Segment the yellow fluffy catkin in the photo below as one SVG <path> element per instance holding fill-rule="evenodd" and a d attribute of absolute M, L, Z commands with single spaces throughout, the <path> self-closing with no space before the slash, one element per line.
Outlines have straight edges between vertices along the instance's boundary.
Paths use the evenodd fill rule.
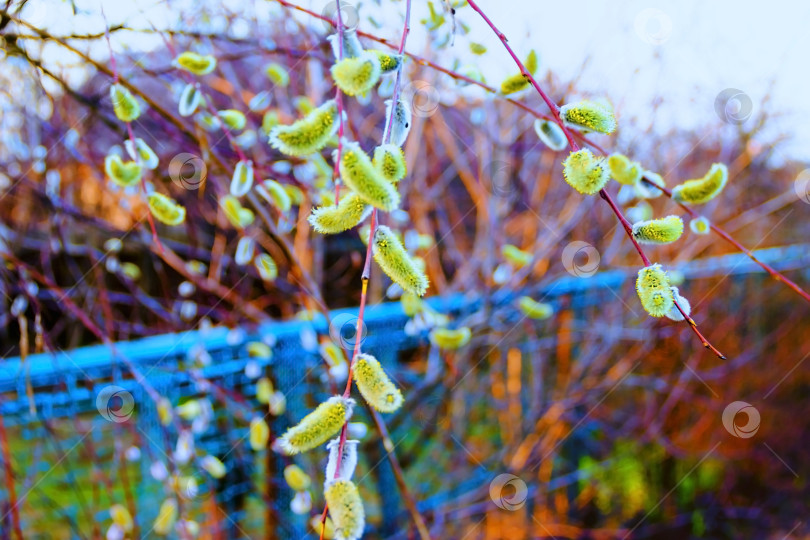
<path fill-rule="evenodd" d="M 383 74 L 395 71 L 399 68 L 402 62 L 402 55 L 387 53 L 383 51 L 375 49 L 372 49 L 367 52 L 375 55 L 379 62 Z"/>
<path fill-rule="evenodd" d="M 186 213 L 185 208 L 172 199 L 160 193 L 155 192 L 148 194 L 148 205 L 150 210 L 154 217 L 164 224 L 172 226 L 181 224 L 185 219 Z"/>
<path fill-rule="evenodd" d="M 636 286 L 637 293 L 644 309 L 653 317 L 663 317 L 674 307 L 672 292 L 667 274 L 658 263 L 653 265 L 643 268 L 638 272 Z"/>
<path fill-rule="evenodd" d="M 625 155 L 618 153 L 614 153 L 607 159 L 611 175 L 617 182 L 626 185 L 634 185 L 640 181 L 643 173 L 643 169 L 639 163 L 632 161 Z"/>
<path fill-rule="evenodd" d="M 715 198 L 723 189 L 728 179 L 728 171 L 726 165 L 719 163 L 714 163 L 703 178 L 688 180 L 682 184 L 674 187 L 672 191 L 672 198 L 677 201 L 686 204 L 703 204 Z"/>
<path fill-rule="evenodd" d="M 122 187 L 126 187 L 134 185 L 140 181 L 142 173 L 142 168 L 136 161 L 130 161 L 124 162 L 121 157 L 115 154 L 110 154 L 105 159 L 105 171 L 110 180 L 117 185 Z"/>
<path fill-rule="evenodd" d="M 403 290 L 422 296 L 426 293 L 429 283 L 423 271 L 418 268 L 413 259 L 409 256 L 401 242 L 391 229 L 383 225 L 379 225 L 374 235 L 372 249 L 375 260 L 381 268 L 393 281 L 401 286 Z"/>
<path fill-rule="evenodd" d="M 189 51 L 187 51 L 180 54 L 175 60 L 175 65 L 195 75 L 204 75 L 212 72 L 216 66 L 216 59 L 210 55 L 202 55 Z"/>
<path fill-rule="evenodd" d="M 610 177 L 609 171 L 604 159 L 595 157 L 589 149 L 582 149 L 575 152 L 571 152 L 568 157 L 563 163 L 563 173 L 566 182 L 580 193 L 592 195 L 600 191 L 608 181 Z"/>
<path fill-rule="evenodd" d="M 375 148 L 372 162 L 376 169 L 382 174 L 385 179 L 394 184 L 396 184 L 406 176 L 407 172 L 407 166 L 404 154 L 400 146 L 392 144 L 385 144 Z"/>
<path fill-rule="evenodd" d="M 111 99 L 116 117 L 123 122 L 133 122 L 140 116 L 141 112 L 140 106 L 138 102 L 134 97 L 129 90 L 120 84 L 113 84 L 110 88 Z"/>
<path fill-rule="evenodd" d="M 616 121 L 612 110 L 609 106 L 599 103 L 585 100 L 577 103 L 567 104 L 560 108 L 560 116 L 566 125 L 580 130 L 591 131 L 606 134 L 612 133 L 616 128 Z"/>
<path fill-rule="evenodd" d="M 335 100 L 329 100 L 319 107 L 310 111 L 307 115 L 290 125 L 276 125 L 270 130 L 269 141 L 271 146 L 290 156 L 298 156 L 313 153 L 322 149 L 337 132 L 338 123 L 337 106 Z"/>
<path fill-rule="evenodd" d="M 387 212 L 393 211 L 399 207 L 400 197 L 394 186 L 383 177 L 374 166 L 372 161 L 356 142 L 344 141 L 340 159 L 340 175 L 345 184 L 367 203 Z"/>
<path fill-rule="evenodd" d="M 442 349 L 454 350 L 462 347 L 470 341 L 472 335 L 470 327 L 462 327 L 458 329 L 436 328 L 431 331 L 429 336 L 431 343 Z"/>
<path fill-rule="evenodd" d="M 335 540 L 358 540 L 362 537 L 365 525 L 365 515 L 361 497 L 356 486 L 351 480 L 343 479 L 337 479 L 327 483 L 324 495 L 335 530 Z"/>
<path fill-rule="evenodd" d="M 632 225 L 632 233 L 637 242 L 647 244 L 667 244 L 678 240 L 684 231 L 684 225 L 682 219 L 677 216 L 672 215 L 662 218 L 655 219 L 644 221 L 640 221 Z"/>
<path fill-rule="evenodd" d="M 354 379 L 361 394 L 369 405 L 381 412 L 388 413 L 393 412 L 400 408 L 403 402 L 403 397 L 400 391 L 384 371 L 379 361 L 375 357 L 361 352 L 357 357 L 353 372 Z"/>
<path fill-rule="evenodd" d="M 342 197 L 338 205 L 325 206 L 314 209 L 308 219 L 309 222 L 316 231 L 322 234 L 336 234 L 353 228 L 365 219 L 372 212 L 372 207 L 364 202 L 356 193 L 350 193 Z"/>
<path fill-rule="evenodd" d="M 297 425 L 292 427 L 279 439 L 281 447 L 289 454 L 297 454 L 314 448 L 324 443 L 338 432 L 351 416 L 354 404 L 354 400 L 340 396 L 333 396 L 321 404 L 301 420 Z"/>
<path fill-rule="evenodd" d="M 365 52 L 356 57 L 345 58 L 337 62 L 331 69 L 332 76 L 339 89 L 349 96 L 354 96 L 360 94 L 364 94 L 372 88 L 379 80 L 381 73 L 380 61 L 376 55 Z"/>

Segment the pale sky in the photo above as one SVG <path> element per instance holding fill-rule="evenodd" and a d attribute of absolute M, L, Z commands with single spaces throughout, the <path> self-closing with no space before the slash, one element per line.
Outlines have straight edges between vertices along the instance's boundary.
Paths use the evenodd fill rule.
<path fill-rule="evenodd" d="M 769 87 L 772 95 L 767 109 L 778 116 L 771 125 L 774 133 L 787 133 L 795 139 L 782 147 L 782 155 L 810 161 L 810 74 L 807 57 L 810 47 L 810 2 L 783 0 L 727 0 L 631 1 L 581 0 L 575 3 L 540 0 L 479 0 L 479 4 L 506 35 L 521 57 L 532 47 L 541 55 L 540 73 L 550 70 L 564 80 L 579 75 L 577 88 L 586 95 L 604 95 L 615 105 L 621 125 L 636 123 L 641 131 L 652 121 L 649 103 L 658 96 L 664 98 L 653 124 L 663 132 L 674 126 L 704 132 L 720 129 L 733 130 L 737 127 L 720 121 L 715 111 L 715 98 L 726 89 L 738 89 L 743 102 L 749 98 L 755 116 Z M 100 31 L 104 26 L 98 14 L 102 5 L 111 24 L 126 21 L 130 26 L 148 27 L 150 21 L 157 26 L 200 25 L 200 6 L 223 6 L 223 2 L 184 0 L 161 1 L 149 0 L 76 0 L 82 15 L 72 17 L 69 2 L 61 0 L 32 0 L 25 17 L 58 32 Z M 492 85 L 516 70 L 504 48 L 471 8 L 459 8 L 457 17 L 472 28 L 470 35 L 457 37 L 453 48 L 433 51 L 434 61 L 449 67 L 456 57 L 475 63 Z M 404 0 L 354 0 L 360 12 L 360 27 L 398 40 Z M 228 9 L 258 16 L 258 21 L 288 13 L 271 0 L 246 0 L 227 3 Z M 419 21 L 427 16 L 427 0 L 414 0 L 409 50 L 424 54 L 427 36 Z M 129 35 L 127 46 L 138 50 L 162 46 L 159 38 Z M 298 0 L 301 5 L 321 13 L 328 0 Z M 481 57 L 469 53 L 470 40 L 485 45 L 489 50 Z M 226 29 L 234 34 L 256 32 L 247 24 Z M 365 18 L 369 15 L 387 24 L 376 31 Z M 225 29 L 221 19 L 213 18 L 208 27 Z M 103 56 L 105 47 L 102 42 L 96 52 Z M 764 134 L 763 143 L 772 135 Z"/>

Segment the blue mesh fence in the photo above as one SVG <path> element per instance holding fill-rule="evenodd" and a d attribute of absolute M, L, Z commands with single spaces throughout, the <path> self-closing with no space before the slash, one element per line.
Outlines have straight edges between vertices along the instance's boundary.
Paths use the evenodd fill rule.
<path fill-rule="evenodd" d="M 312 321 L 279 322 L 234 330 L 217 328 L 116 343 L 114 348 L 102 345 L 0 361 L 0 411 L 8 434 L 15 489 L 24 529 L 34 538 L 88 538 L 90 522 L 103 532 L 110 520 L 105 510 L 90 514 L 89 508 L 101 509 L 134 498 L 141 537 L 146 537 L 165 495 L 163 483 L 154 478 L 153 464 L 174 448 L 177 432 L 160 424 L 157 407 L 146 386 L 175 405 L 187 399 L 204 395 L 209 380 L 221 397 L 234 405 L 227 412 L 219 406 L 207 427 L 195 435 L 197 449 L 220 458 L 229 470 L 221 481 L 197 473 L 198 490 L 180 498 L 179 504 L 206 527 L 219 527 L 226 538 L 314 538 L 305 518 L 289 511 L 293 494 L 283 481 L 282 469 L 292 461 L 271 451 L 253 453 L 245 442 L 250 417 L 260 411 L 256 398 L 256 379 L 244 374 L 248 356 L 245 345 L 254 339 L 272 343 L 271 359 L 253 359 L 287 399 L 287 412 L 279 417 L 267 417 L 274 435 L 282 432 L 327 395 L 328 386 L 321 376 L 323 361 L 315 345 L 318 336 L 330 336 L 330 326 L 320 316 Z M 407 319 L 398 302 L 369 306 L 365 320 L 367 331 L 363 346 L 409 387 L 418 382 L 400 360 L 416 349 L 427 351 L 427 333 L 405 333 Z M 606 271 L 587 279 L 566 276 L 531 293 L 552 303 L 562 302 L 579 317 L 586 318 L 588 310 L 615 301 L 614 292 L 629 286 L 635 276 L 621 271 Z M 376 493 L 370 502 L 382 518 L 372 534 L 394 536 L 408 518 L 382 446 L 372 441 L 373 481 L 363 482 Z M 731 255 L 689 263 L 678 269 L 689 279 L 762 271 L 745 256 Z M 471 293 L 427 300 L 433 309 L 443 313 L 468 314 L 487 306 L 513 303 L 516 294 L 497 290 L 486 301 Z M 128 422 L 109 421 L 96 405 L 99 392 L 112 384 L 122 389 L 133 397 L 134 409 Z M 809 267 L 810 254 L 805 245 L 759 251 L 757 257 L 783 270 Z M 347 309 L 330 313 L 332 338 L 349 348 L 357 310 Z M 429 511 L 462 486 L 447 486 L 448 493 L 433 493 L 419 502 L 421 511 Z M 9 494 L 4 483 L 0 488 L 1 528 L 9 523 Z M 141 454 L 126 462 L 120 457 L 127 446 L 136 444 Z M 196 367 L 191 360 L 203 349 L 211 360 Z M 207 520 L 216 505 L 225 516 L 216 525 Z M 125 362 L 136 367 L 146 384 L 135 379 Z M 471 486 L 487 480 L 471 477 Z M 420 421 L 400 418 L 393 422 Z M 414 493 L 424 492 L 415 484 Z M 361 406 L 357 417 L 365 417 Z"/>

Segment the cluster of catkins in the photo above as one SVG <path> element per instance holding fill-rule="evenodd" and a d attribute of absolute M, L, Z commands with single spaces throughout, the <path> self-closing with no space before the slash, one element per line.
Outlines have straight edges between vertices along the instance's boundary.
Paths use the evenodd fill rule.
<path fill-rule="evenodd" d="M 402 147 L 410 129 L 411 111 L 406 103 L 399 99 L 386 102 L 386 120 L 384 142 L 367 153 L 358 142 L 347 140 L 337 141 L 338 149 L 333 154 L 343 184 L 337 200 L 313 209 L 308 221 L 315 231 L 324 234 L 337 234 L 357 227 L 375 210 L 389 213 L 399 208 L 401 200 L 396 184 L 406 176 L 407 168 Z M 365 525 L 365 514 L 359 490 L 351 479 L 357 462 L 357 441 L 341 439 L 340 434 L 351 416 L 355 401 L 349 397 L 337 395 L 329 398 L 284 434 L 277 443 L 281 450 L 290 455 L 308 451 L 327 443 L 328 456 L 324 491 L 335 538 L 346 540 L 361 538 Z M 395 74 L 401 67 L 403 57 L 376 50 L 364 50 L 354 30 L 346 29 L 338 35 L 329 36 L 337 60 L 331 70 L 335 83 L 342 93 L 349 96 L 361 96 L 370 92 L 385 74 Z M 330 144 L 334 144 L 340 121 L 337 103 L 334 98 L 313 109 L 291 125 L 274 125 L 268 134 L 271 147 L 289 156 L 303 156 L 318 153 Z M 429 283 L 421 265 L 409 255 L 399 236 L 387 226 L 378 225 L 371 239 L 374 259 L 383 271 L 408 294 L 417 299 L 425 294 Z M 353 379 L 361 395 L 372 408 L 384 413 L 396 411 L 404 403 L 401 392 L 384 371 L 379 361 L 369 354 L 358 353 L 352 366 Z"/>
<path fill-rule="evenodd" d="M 641 164 L 620 153 L 615 153 L 607 157 L 595 156 L 589 149 L 585 148 L 570 153 L 563 163 L 564 180 L 579 193 L 590 195 L 598 194 L 612 178 L 622 185 L 619 194 L 619 202 L 626 202 L 636 197 L 643 202 L 628 210 L 628 216 L 636 218 L 632 228 L 632 236 L 639 244 L 669 244 L 679 239 L 685 230 L 681 217 L 674 215 L 653 219 L 651 206 L 644 200 L 660 196 L 663 192 L 655 186 L 666 187 L 663 178 L 658 174 L 643 168 Z M 684 320 L 684 315 L 689 316 L 691 308 L 688 301 L 680 295 L 676 287 L 672 287 L 666 271 L 657 263 L 639 270 L 637 280 L 637 293 L 646 312 L 654 317 L 666 316 L 674 320 Z M 593 132 L 607 134 L 614 132 L 617 125 L 612 108 L 607 102 L 585 101 L 561 106 L 559 113 L 564 126 L 585 133 Z M 688 180 L 672 189 L 672 197 L 675 201 L 689 205 L 703 204 L 715 198 L 723 190 L 728 178 L 728 171 L 724 164 L 714 163 L 703 178 Z M 535 123 L 535 130 L 539 138 L 552 150 L 561 151 L 569 145 L 563 129 L 554 122 L 538 119 Z M 690 221 L 690 228 L 696 234 L 707 234 L 712 226 L 704 216 Z"/>

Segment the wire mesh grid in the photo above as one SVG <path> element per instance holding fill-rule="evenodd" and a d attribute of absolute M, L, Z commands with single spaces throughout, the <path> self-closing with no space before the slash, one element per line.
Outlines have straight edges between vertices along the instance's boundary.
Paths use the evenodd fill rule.
<path fill-rule="evenodd" d="M 287 411 L 279 417 L 266 416 L 273 434 L 279 434 L 327 396 L 316 336 L 328 336 L 350 351 L 357 312 L 350 308 L 330 313 L 331 326 L 320 316 L 311 321 L 278 322 L 248 329 L 214 329 L 153 337 L 109 346 L 101 345 L 0 361 L 0 407 L 10 443 L 11 468 L 23 526 L 29 538 L 86 538 L 89 530 L 102 530 L 109 517 L 107 510 L 89 511 L 125 501 L 135 501 L 140 537 L 150 537 L 150 527 L 166 494 L 155 463 L 168 461 L 178 435 L 172 426 L 162 426 L 155 396 L 165 397 L 174 405 L 213 391 L 234 408 L 216 407 L 209 423 L 195 435 L 196 449 L 223 460 L 229 472 L 219 481 L 195 472 L 196 489 L 181 489 L 178 502 L 187 517 L 230 538 L 304 538 L 313 533 L 305 518 L 290 511 L 293 492 L 284 484 L 282 471 L 291 460 L 272 451 L 253 453 L 245 442 L 251 415 L 262 413 L 256 399 L 256 378 L 245 375 L 246 362 L 253 360 L 287 398 Z M 387 370 L 409 387 L 415 380 L 400 360 L 417 350 L 428 355 L 426 333 L 405 332 L 408 320 L 398 303 L 383 303 L 368 308 L 363 348 L 378 357 Z M 587 320 L 588 312 L 614 300 L 616 292 L 633 283 L 630 273 L 608 270 L 588 279 L 564 277 L 535 292 L 549 301 L 572 311 L 576 320 Z M 380 519 L 371 524 L 370 533 L 394 538 L 407 518 L 381 444 L 367 444 L 369 480 L 363 482 L 364 498 Z M 689 278 L 756 272 L 759 268 L 742 256 L 728 256 L 690 263 L 680 269 Z M 121 422 L 106 415 L 97 402 L 101 390 L 115 385 L 133 397 L 132 415 Z M 457 316 L 473 313 L 485 304 L 479 296 L 460 294 L 428 301 L 435 310 Z M 802 246 L 759 251 L 759 258 L 783 268 L 807 267 L 809 255 Z M 465 485 L 447 486 L 438 494 L 433 485 L 416 483 L 414 492 L 432 494 L 422 498 L 418 509 L 428 513 L 466 490 Z M 273 346 L 271 359 L 248 358 L 246 343 L 260 339 Z M 504 305 L 514 301 L 515 292 L 493 292 L 486 305 Z M 526 353 L 536 353 L 544 348 L 543 337 L 523 341 L 519 346 Z M 5 485 L 0 490 L 3 517 L 0 524 L 7 524 L 11 510 Z M 393 418 L 391 426 L 424 421 L 417 418 Z M 486 482 L 487 470 L 464 483 L 474 485 Z M 310 457 L 312 467 L 322 466 L 326 454 Z M 134 366 L 147 384 L 138 381 L 126 364 Z M 368 421 L 361 406 L 355 415 Z M 207 358 L 202 364 L 197 359 L 202 350 Z M 429 390 L 420 399 L 430 400 Z M 501 323 L 516 324 L 508 317 Z M 212 515 L 222 516 L 214 523 Z"/>

